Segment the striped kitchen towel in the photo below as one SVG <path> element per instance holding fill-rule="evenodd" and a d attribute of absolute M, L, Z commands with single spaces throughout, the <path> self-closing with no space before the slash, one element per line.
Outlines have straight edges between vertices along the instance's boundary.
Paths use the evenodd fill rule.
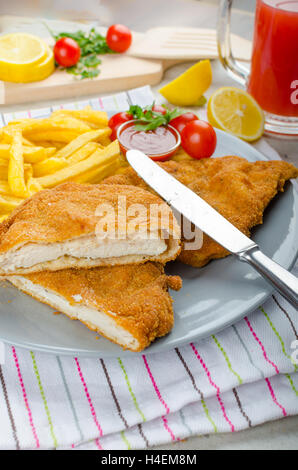
<path fill-rule="evenodd" d="M 263 306 L 231 327 L 206 339 L 180 347 L 168 352 L 135 357 L 97 358 L 58 356 L 32 351 L 6 345 L 4 350 L 0 348 L 0 426 L 0 449 L 142 449 L 162 444 L 179 441 L 190 436 L 209 433 L 234 432 L 298 413 L 298 329 L 297 312 L 276 292 Z M 148 87 L 125 93 L 64 106 L 78 108 L 90 103 L 95 108 L 113 112 L 117 109 L 127 109 L 128 100 L 143 105 L 152 103 L 152 96 Z M 38 117 L 47 116 L 52 109 L 31 110 L 30 115 Z M 3 124 L 15 118 L 29 113 L 16 113 L 3 115 Z M 294 273 L 298 274 L 298 264 Z"/>
<path fill-rule="evenodd" d="M 10 346 L 5 346 L 5 362 L 0 367 L 0 449 L 51 449 L 55 448 L 104 449 L 123 449 L 146 448 L 160 444 L 179 441 L 193 435 L 223 432 L 234 432 L 266 422 L 298 413 L 298 337 L 297 312 L 279 295 L 275 294 L 259 309 L 233 326 L 211 337 L 165 353 L 132 357 L 100 359 L 49 355 Z"/>

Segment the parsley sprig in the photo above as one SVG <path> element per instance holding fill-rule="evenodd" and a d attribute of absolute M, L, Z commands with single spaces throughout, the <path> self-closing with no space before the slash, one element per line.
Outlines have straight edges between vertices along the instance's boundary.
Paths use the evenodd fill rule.
<path fill-rule="evenodd" d="M 128 113 L 132 115 L 134 119 L 142 120 L 142 123 L 136 123 L 134 128 L 138 131 L 147 131 L 156 129 L 157 127 L 164 126 L 168 125 L 170 121 L 183 113 L 183 111 L 177 109 L 171 110 L 163 106 L 167 113 L 163 114 L 153 111 L 154 102 L 152 105 L 142 108 L 137 105 L 131 105 L 129 109 Z"/>
<path fill-rule="evenodd" d="M 77 64 L 71 67 L 63 68 L 65 70 L 69 73 L 75 75 L 81 79 L 88 78 L 93 78 L 99 75 L 100 71 L 98 67 L 101 63 L 101 59 L 97 56 L 100 55 L 110 53 L 114 53 L 108 46 L 105 37 L 99 33 L 93 28 L 87 33 L 81 30 L 74 32 L 61 32 L 56 34 L 46 25 L 47 28 L 55 40 L 56 41 L 64 37 L 69 37 L 75 40 L 78 44 L 81 50 L 81 57 Z"/>

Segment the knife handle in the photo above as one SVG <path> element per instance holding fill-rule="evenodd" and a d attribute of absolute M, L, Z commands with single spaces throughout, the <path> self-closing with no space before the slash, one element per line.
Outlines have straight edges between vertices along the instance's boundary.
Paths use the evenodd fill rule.
<path fill-rule="evenodd" d="M 278 290 L 280 294 L 286 298 L 297 310 L 298 308 L 298 279 L 288 271 L 268 257 L 256 246 L 248 250 L 237 255 L 240 260 L 246 262 L 256 269 L 262 276 Z"/>

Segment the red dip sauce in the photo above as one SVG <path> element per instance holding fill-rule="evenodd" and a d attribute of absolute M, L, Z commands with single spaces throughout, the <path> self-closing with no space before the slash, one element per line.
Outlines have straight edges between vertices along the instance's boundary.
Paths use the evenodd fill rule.
<path fill-rule="evenodd" d="M 124 153 L 129 149 L 135 149 L 143 152 L 152 158 L 160 159 L 164 157 L 166 159 L 170 157 L 176 150 L 176 146 L 178 142 L 177 133 L 176 135 L 175 130 L 167 126 L 162 126 L 158 127 L 154 130 L 146 131 L 142 131 L 136 130 L 134 122 L 129 122 L 124 125 L 118 135 L 120 147 Z"/>

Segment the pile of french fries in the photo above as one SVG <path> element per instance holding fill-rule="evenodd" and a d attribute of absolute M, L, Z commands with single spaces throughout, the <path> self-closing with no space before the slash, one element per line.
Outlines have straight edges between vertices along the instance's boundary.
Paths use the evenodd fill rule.
<path fill-rule="evenodd" d="M 67 181 L 72 181 L 80 183 L 98 183 L 104 178 L 114 173 L 122 166 L 124 161 L 120 154 L 118 141 L 111 142 L 110 137 L 111 131 L 108 125 L 108 118 L 105 112 L 93 110 L 90 106 L 80 110 L 71 110 L 63 109 L 54 111 L 49 118 L 41 119 L 24 119 L 11 122 L 6 126 L 0 129 L 0 221 L 4 220 L 14 208 L 36 192 L 46 188 L 50 188 Z"/>

